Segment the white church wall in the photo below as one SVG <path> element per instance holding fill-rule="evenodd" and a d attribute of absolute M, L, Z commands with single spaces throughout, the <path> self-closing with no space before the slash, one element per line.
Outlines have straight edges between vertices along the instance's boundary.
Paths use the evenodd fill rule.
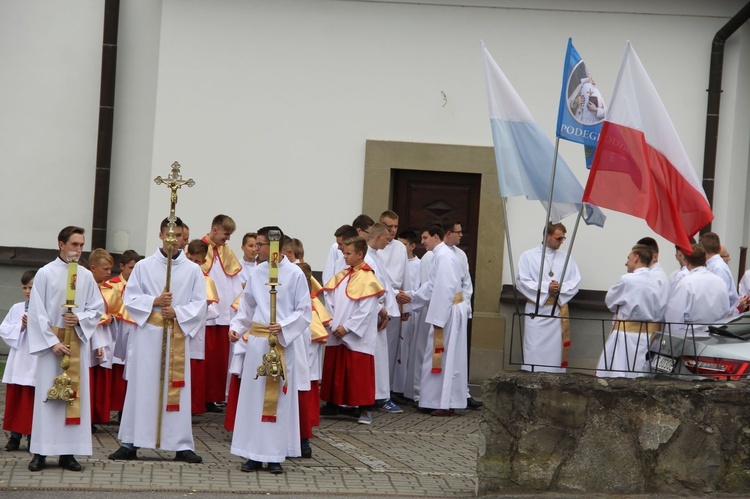
<path fill-rule="evenodd" d="M 99 0 L 1 0 L 0 5 L 0 145 L 0 198 L 4 205 L 5 214 L 0 219 L 0 245 L 47 248 L 55 248 L 57 234 L 62 227 L 75 224 L 85 227 L 90 235 L 95 169 L 102 48 L 103 2 Z"/>
<path fill-rule="evenodd" d="M 149 254 L 158 243 L 156 225 L 168 212 L 168 190 L 152 183 L 155 176 L 168 174 L 171 162 L 180 160 L 185 177 L 193 177 L 198 185 L 180 192 L 178 213 L 191 227 L 194 238 L 204 235 L 215 213 L 231 214 L 239 226 L 231 244 L 238 252 L 242 233 L 273 222 L 304 242 L 312 268 L 321 269 L 336 226 L 350 222 L 361 210 L 365 140 L 370 139 L 492 146 L 479 42 L 484 42 L 549 137 L 553 139 L 566 41 L 570 35 L 606 98 L 610 97 L 625 42 L 631 40 L 657 88 L 699 175 L 702 167 L 709 55 L 713 35 L 744 4 L 741 0 L 714 2 L 666 0 L 597 2 L 566 0 L 366 2 L 324 0 L 248 1 L 161 0 L 121 3 L 108 247 L 114 251 L 130 248 Z M 1 78 L 0 195 L 9 205 L 27 204 L 27 185 L 45 203 L 30 205 L 24 219 L 3 218 L 2 246 L 54 247 L 54 238 L 61 226 L 75 222 L 90 229 L 93 193 L 103 2 L 92 1 L 0 1 L 0 42 L 5 76 Z M 606 229 L 582 227 L 573 252 L 583 270 L 583 288 L 607 289 L 623 271 L 626 251 L 640 237 L 653 234 L 643 221 L 609 211 Z M 742 135 L 747 139 L 748 113 L 738 111 L 728 123 L 722 117 L 717 183 L 741 189 Z M 539 242 L 544 213 L 539 203 L 513 198 L 509 201 L 514 257 Z M 731 106 L 747 107 L 747 41 L 727 44 L 722 114 Z M 560 151 L 584 184 L 586 176 L 581 145 L 561 142 Z M 717 205 L 716 231 L 749 225 L 746 216 Z M 670 244 L 658 237 L 667 271 L 675 268 Z M 75 203 L 54 204 L 62 192 L 74 193 Z M 504 282 L 511 282 L 507 262 Z M 564 220 L 571 232 L 574 218 Z"/>
<path fill-rule="evenodd" d="M 239 233 L 273 222 L 306 243 L 307 258 L 315 268 L 321 268 L 335 228 L 359 213 L 365 139 L 374 139 L 480 145 L 491 145 L 479 45 L 482 38 L 547 134 L 553 138 L 566 40 L 571 35 L 606 97 L 610 96 L 626 40 L 631 40 L 662 97 L 698 173 L 702 164 L 708 65 L 712 35 L 739 9 L 740 1 L 707 6 L 699 2 L 627 3 L 618 11 L 587 10 L 581 2 L 525 2 L 523 7 L 479 8 L 372 2 L 224 2 L 220 4 L 171 0 L 163 3 L 152 176 L 165 173 L 174 159 L 181 161 L 185 175 L 194 177 L 199 185 L 181 194 L 179 211 L 196 236 L 206 232 L 212 216 L 222 211 L 235 217 Z M 642 220 L 610 212 L 606 229 L 582 228 L 573 254 L 585 264 L 583 288 L 606 289 L 622 272 L 626 252 L 639 237 L 653 234 Z M 536 203 L 513 199 L 510 204 L 514 255 L 537 243 L 544 215 Z M 583 183 L 586 177 L 581 146 L 563 142 L 560 150 Z M 166 189 L 151 186 L 148 204 L 151 223 L 166 214 Z M 675 267 L 671 244 L 659 239 L 665 249 L 663 258 L 667 271 Z M 157 244 L 156 234 L 146 236 L 151 247 Z M 565 221 L 572 231 L 573 218 Z"/>

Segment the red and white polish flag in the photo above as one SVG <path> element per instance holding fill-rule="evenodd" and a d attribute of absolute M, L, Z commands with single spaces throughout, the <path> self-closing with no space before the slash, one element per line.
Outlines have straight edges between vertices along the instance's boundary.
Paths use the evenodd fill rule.
<path fill-rule="evenodd" d="M 698 176 L 690 161 L 664 105 L 632 45 L 628 41 L 624 54 L 583 197 L 583 202 L 642 218 L 659 235 L 690 252 L 689 238 L 714 219 L 713 214 Z"/>

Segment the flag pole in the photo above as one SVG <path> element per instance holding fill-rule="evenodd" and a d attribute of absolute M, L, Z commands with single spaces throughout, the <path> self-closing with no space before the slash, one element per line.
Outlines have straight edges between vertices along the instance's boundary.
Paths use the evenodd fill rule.
<path fill-rule="evenodd" d="M 560 291 L 562 288 L 566 273 L 567 268 L 572 252 L 580 222 L 585 207 L 582 202 L 579 210 L 569 246 L 560 278 L 558 292 L 555 296 L 552 309 L 549 315 L 554 315 L 558 304 Z"/>
<path fill-rule="evenodd" d="M 550 221 L 550 217 L 552 205 L 556 172 L 560 137 L 556 137 L 553 159 L 552 176 L 551 176 L 549 196 L 543 233 L 542 238 L 542 249 L 536 299 L 534 316 L 538 314 L 539 310 L 544 267 L 546 248 L 547 227 Z"/>
<path fill-rule="evenodd" d="M 506 242 L 510 263 L 510 269 L 513 293 L 515 310 L 518 315 L 520 312 L 518 304 L 518 293 L 516 285 L 515 268 L 512 253 L 511 241 L 507 213 L 507 198 L 501 196 L 503 219 L 505 228 Z"/>

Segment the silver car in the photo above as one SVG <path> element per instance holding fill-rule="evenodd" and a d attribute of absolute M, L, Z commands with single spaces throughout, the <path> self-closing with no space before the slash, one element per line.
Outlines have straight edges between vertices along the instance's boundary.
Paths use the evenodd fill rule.
<path fill-rule="evenodd" d="M 732 317 L 723 323 L 714 325 L 690 325 L 679 327 L 675 325 L 666 325 L 663 332 L 654 333 L 649 350 L 649 364 L 652 374 L 657 376 L 662 375 L 686 379 L 706 379 L 733 380 L 745 378 L 750 374 L 750 314 Z"/>

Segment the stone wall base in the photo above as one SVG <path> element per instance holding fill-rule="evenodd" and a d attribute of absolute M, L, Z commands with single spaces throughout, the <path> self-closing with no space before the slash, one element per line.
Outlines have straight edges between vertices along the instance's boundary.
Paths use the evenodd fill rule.
<path fill-rule="evenodd" d="M 479 495 L 516 491 L 553 491 L 569 493 L 665 493 L 688 494 L 712 492 L 750 492 L 750 386 L 747 382 L 683 381 L 643 379 L 601 379 L 579 374 L 564 375 L 518 372 L 506 372 L 489 379 L 483 385 L 484 403 L 477 470 Z"/>

